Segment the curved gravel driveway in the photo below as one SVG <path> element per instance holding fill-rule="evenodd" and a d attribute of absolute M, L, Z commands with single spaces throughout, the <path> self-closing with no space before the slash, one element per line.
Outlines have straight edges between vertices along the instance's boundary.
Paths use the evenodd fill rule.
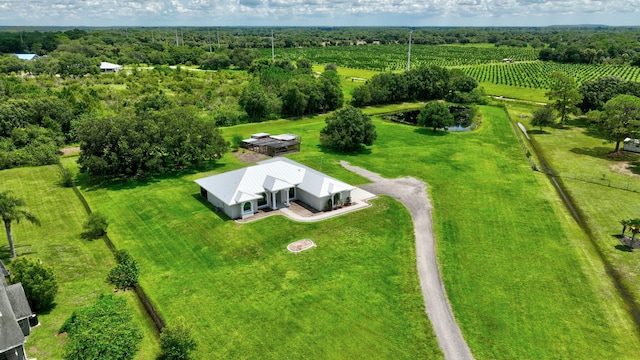
<path fill-rule="evenodd" d="M 444 354 L 445 359 L 474 359 L 469 349 L 456 322 L 443 285 L 437 262 L 431 217 L 431 205 L 426 190 L 426 183 L 411 177 L 395 179 L 386 179 L 375 173 L 352 165 L 345 161 L 340 161 L 341 165 L 347 169 L 367 178 L 374 183 L 362 186 L 362 188 L 376 194 L 384 194 L 390 196 L 403 203 L 411 214 L 414 225 L 416 244 L 417 267 L 426 311 L 434 329 L 438 343 Z"/>

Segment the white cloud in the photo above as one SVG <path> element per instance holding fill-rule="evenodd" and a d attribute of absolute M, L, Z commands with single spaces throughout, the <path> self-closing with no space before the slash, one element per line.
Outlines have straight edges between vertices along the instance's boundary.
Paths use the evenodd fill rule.
<path fill-rule="evenodd" d="M 390 25 L 419 26 L 425 23 L 456 26 L 473 25 L 511 25 L 515 26 L 530 25 L 601 23 L 612 25 L 640 25 L 638 13 L 640 0 L 454 0 L 212 0 L 0 0 L 0 25 L 63 25 L 92 26 L 179 25 L 335 25 Z"/>

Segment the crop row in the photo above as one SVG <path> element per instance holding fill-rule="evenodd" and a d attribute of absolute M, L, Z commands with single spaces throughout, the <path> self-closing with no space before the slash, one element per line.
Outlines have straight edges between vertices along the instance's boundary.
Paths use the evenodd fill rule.
<path fill-rule="evenodd" d="M 480 82 L 532 88 L 549 88 L 550 82 L 549 74 L 555 71 L 566 73 L 575 77 L 578 83 L 604 76 L 616 76 L 625 80 L 640 81 L 640 67 L 597 64 L 568 64 L 536 61 L 538 50 L 530 48 L 516 48 L 464 45 L 412 45 L 411 66 L 434 65 L 451 68 L 459 68 Z M 332 63 L 344 67 L 382 71 L 404 70 L 407 65 L 407 45 L 370 45 L 362 46 L 287 48 L 276 50 L 276 58 L 294 61 L 305 57 L 315 63 L 325 64 Z M 264 49 L 262 56 L 271 57 L 270 49 Z M 503 58 L 514 59 L 515 63 L 502 63 Z"/>
<path fill-rule="evenodd" d="M 506 64 L 489 64 L 459 67 L 468 75 L 474 77 L 477 81 L 498 84 L 534 88 L 549 88 L 551 80 L 549 76 L 552 72 L 559 71 L 574 76 L 578 84 L 588 80 L 593 80 L 605 76 L 615 76 L 625 80 L 640 81 L 640 68 L 629 66 L 617 66 L 597 64 L 565 64 L 550 62 L 533 61 L 531 62 L 526 62 Z"/>

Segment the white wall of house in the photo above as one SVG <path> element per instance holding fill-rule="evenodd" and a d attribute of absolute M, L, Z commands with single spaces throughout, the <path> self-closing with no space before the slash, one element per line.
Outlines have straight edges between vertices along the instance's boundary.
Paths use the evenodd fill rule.
<path fill-rule="evenodd" d="M 297 195 L 297 199 L 309 205 L 317 210 L 322 211 L 325 207 L 329 198 L 330 197 L 326 197 L 318 198 L 307 192 L 298 188 L 296 191 Z"/>

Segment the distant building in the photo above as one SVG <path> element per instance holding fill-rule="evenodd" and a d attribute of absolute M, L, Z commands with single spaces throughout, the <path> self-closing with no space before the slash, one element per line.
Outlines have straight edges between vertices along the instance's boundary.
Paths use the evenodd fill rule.
<path fill-rule="evenodd" d="M 124 67 L 120 65 L 107 62 L 101 62 L 100 67 L 101 72 L 105 73 L 109 73 L 118 72 Z"/>
<path fill-rule="evenodd" d="M 40 56 L 36 54 L 15 54 L 15 56 L 22 60 L 26 60 L 29 61 L 34 60 L 39 58 Z"/>
<path fill-rule="evenodd" d="M 633 152 L 640 153 L 640 141 L 639 139 L 625 138 L 624 141 L 623 150 Z"/>

